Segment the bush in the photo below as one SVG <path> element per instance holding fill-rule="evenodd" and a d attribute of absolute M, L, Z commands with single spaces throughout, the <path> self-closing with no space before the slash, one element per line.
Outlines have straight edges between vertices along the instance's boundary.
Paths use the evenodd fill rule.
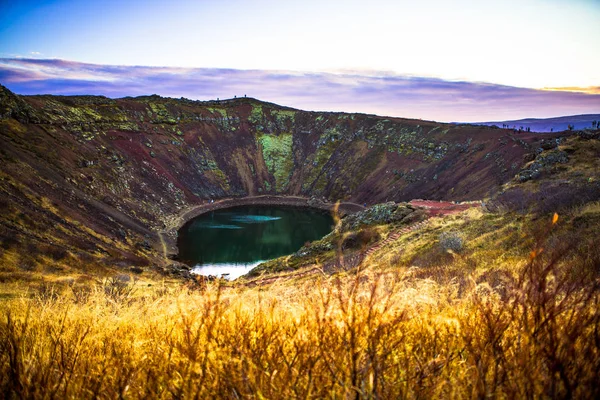
<path fill-rule="evenodd" d="M 57 300 L 60 296 L 60 292 L 58 288 L 54 285 L 43 280 L 38 286 L 36 291 L 34 294 L 34 298 L 41 303 L 52 302 Z"/>
<path fill-rule="evenodd" d="M 371 243 L 379 239 L 380 235 L 375 229 L 369 228 L 365 228 L 358 232 L 354 232 L 345 236 L 343 239 L 342 248 L 343 250 L 352 249 L 358 249 L 363 248 L 367 246 Z"/>
<path fill-rule="evenodd" d="M 135 291 L 135 281 L 132 285 L 130 282 L 130 277 L 127 275 L 119 275 L 114 277 L 108 278 L 103 282 L 103 289 L 106 296 L 108 300 L 114 303 L 126 303 L 131 300 L 131 298 Z"/>
<path fill-rule="evenodd" d="M 439 242 L 440 246 L 443 250 L 447 252 L 449 251 L 457 253 L 461 252 L 463 249 L 464 242 L 462 237 L 463 236 L 456 232 L 443 232 L 439 237 Z"/>

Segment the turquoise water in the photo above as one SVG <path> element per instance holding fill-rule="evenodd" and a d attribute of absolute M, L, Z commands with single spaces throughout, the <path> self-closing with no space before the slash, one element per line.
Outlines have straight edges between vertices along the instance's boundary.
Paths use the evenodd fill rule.
<path fill-rule="evenodd" d="M 199 216 L 186 224 L 179 232 L 178 239 L 179 259 L 189 265 L 194 267 L 193 272 L 205 275 L 218 275 L 229 274 L 225 276 L 233 279 L 246 273 L 261 262 L 295 252 L 307 242 L 320 239 L 331 231 L 333 223 L 331 215 L 325 211 L 307 208 L 276 206 L 242 206 L 233 208 L 218 210 Z"/>

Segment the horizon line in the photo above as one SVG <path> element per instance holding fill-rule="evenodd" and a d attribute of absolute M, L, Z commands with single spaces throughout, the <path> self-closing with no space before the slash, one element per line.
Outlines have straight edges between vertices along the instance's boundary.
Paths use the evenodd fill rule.
<path fill-rule="evenodd" d="M 368 75 L 360 75 L 357 70 L 351 73 L 311 72 L 280 70 L 138 66 L 126 66 L 85 63 L 61 59 L 0 58 L 0 80 L 12 91 L 21 95 L 95 95 L 116 98 L 157 95 L 162 97 L 179 98 L 202 101 L 251 93 L 252 98 L 266 98 L 272 103 L 309 111 L 359 113 L 402 118 L 444 122 L 464 121 L 469 124 L 484 121 L 507 121 L 531 118 L 542 119 L 595 113 L 600 112 L 600 94 L 588 88 L 586 92 L 525 88 L 484 82 L 454 81 L 438 78 L 396 74 L 385 71 L 377 75 L 372 69 Z"/>

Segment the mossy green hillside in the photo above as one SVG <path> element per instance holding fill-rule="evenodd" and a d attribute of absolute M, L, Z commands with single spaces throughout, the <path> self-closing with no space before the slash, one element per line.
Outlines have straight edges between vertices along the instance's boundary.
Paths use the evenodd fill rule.
<path fill-rule="evenodd" d="M 263 134 L 257 138 L 260 145 L 265 163 L 270 174 L 272 174 L 275 180 L 275 187 L 277 192 L 283 192 L 289 183 L 289 179 L 294 166 L 293 153 L 293 138 L 292 134 L 269 135 Z"/>

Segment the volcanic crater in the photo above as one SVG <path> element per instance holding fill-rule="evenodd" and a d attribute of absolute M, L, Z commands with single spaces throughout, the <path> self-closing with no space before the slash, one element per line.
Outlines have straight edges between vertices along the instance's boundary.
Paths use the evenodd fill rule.
<path fill-rule="evenodd" d="M 445 123 L 361 114 L 304 111 L 244 97 L 218 101 L 198 101 L 150 96 L 115 99 L 98 96 L 18 96 L 0 85 L 0 188 L 2 195 L 0 225 L 3 253 L 27 254 L 32 264 L 38 255 L 68 259 L 74 265 L 133 268 L 152 266 L 170 272 L 164 258 L 176 255 L 176 232 L 187 220 L 208 210 L 242 204 L 288 204 L 328 208 L 340 201 L 342 212 L 354 212 L 372 204 L 420 199 L 454 201 L 478 200 L 495 194 L 520 171 L 543 140 L 552 140 L 557 134 L 543 136 L 494 127 Z"/>

